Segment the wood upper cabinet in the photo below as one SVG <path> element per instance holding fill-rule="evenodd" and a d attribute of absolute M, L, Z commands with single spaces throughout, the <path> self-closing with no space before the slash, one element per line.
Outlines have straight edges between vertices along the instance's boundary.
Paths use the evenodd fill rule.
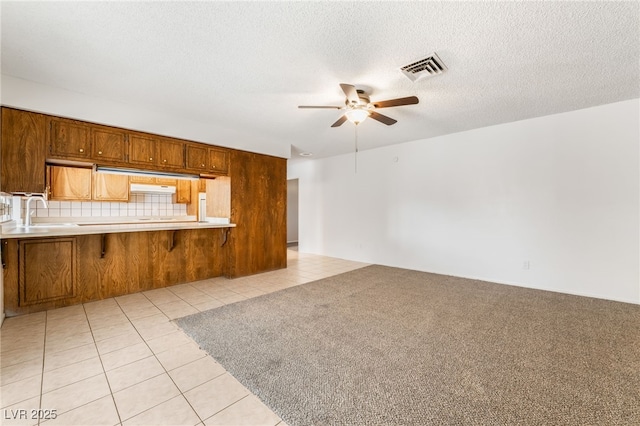
<path fill-rule="evenodd" d="M 129 176 L 129 179 L 130 183 L 152 184 L 156 183 L 154 177 L 142 176 Z"/>
<path fill-rule="evenodd" d="M 156 145 L 157 140 L 158 139 L 142 135 L 134 134 L 128 134 L 129 148 L 129 163 L 131 164 L 145 166 L 149 167 L 157 164 Z"/>
<path fill-rule="evenodd" d="M 18 303 L 20 307 L 50 302 L 60 299 L 72 298 L 76 296 L 77 258 L 76 237 L 64 237 L 66 238 L 33 239 L 19 240 L 19 277 L 18 281 L 19 287 Z"/>
<path fill-rule="evenodd" d="M 53 200 L 78 201 L 91 201 L 92 197 L 92 169 L 87 168 L 52 166 L 47 166 L 47 179 L 49 190 L 49 198 Z"/>
<path fill-rule="evenodd" d="M 186 163 L 187 169 L 197 171 L 203 174 L 228 174 L 229 151 L 221 148 L 209 148 L 200 144 L 187 144 L 186 151 Z"/>
<path fill-rule="evenodd" d="M 19 192 L 44 193 L 46 189 L 45 177 L 46 139 L 46 119 L 44 115 L 7 108 L 1 108 L 1 125 L 0 161 L 1 177 L 0 189 L 5 192 Z"/>
<path fill-rule="evenodd" d="M 226 174 L 228 173 L 229 161 L 229 151 L 227 150 L 215 148 L 208 148 L 209 160 L 209 172 L 213 173 Z"/>
<path fill-rule="evenodd" d="M 93 180 L 93 200 L 98 201 L 119 201 L 124 202 L 129 201 L 129 177 L 125 175 L 121 175 L 102 173 L 94 173 Z"/>
<path fill-rule="evenodd" d="M 185 143 L 180 141 L 165 139 L 160 139 L 157 143 L 157 147 L 158 165 L 163 167 L 181 169 L 185 166 L 184 156 L 185 148 Z"/>
<path fill-rule="evenodd" d="M 125 163 L 127 152 L 126 137 L 126 132 L 109 128 L 93 126 L 91 130 L 92 152 L 92 157 L 98 164 L 116 162 Z"/>
<path fill-rule="evenodd" d="M 191 196 L 191 189 L 192 181 L 183 179 L 177 179 L 177 186 L 175 200 L 176 204 L 190 204 L 192 199 Z"/>
<path fill-rule="evenodd" d="M 145 135 L 133 134 L 128 135 L 129 145 L 129 163 L 133 165 L 144 166 L 144 168 L 152 168 L 161 169 L 165 168 L 178 169 L 184 169 L 185 165 L 184 158 L 184 151 L 185 143 L 181 141 L 158 138 L 153 138 Z"/>
<path fill-rule="evenodd" d="M 204 146 L 193 144 L 187 144 L 186 149 L 186 167 L 189 169 L 201 171 L 203 172 L 208 170 L 208 165 L 209 161 L 208 156 L 208 149 Z"/>
<path fill-rule="evenodd" d="M 173 178 L 155 178 L 155 184 L 160 185 L 173 186 L 177 186 L 178 180 L 179 179 Z"/>
<path fill-rule="evenodd" d="M 50 122 L 50 139 L 49 154 L 54 157 L 85 159 L 89 159 L 91 155 L 91 129 L 89 125 L 71 120 L 54 118 Z"/>
<path fill-rule="evenodd" d="M 125 202 L 129 200 L 129 181 L 128 176 L 122 175 L 115 175 L 103 173 L 95 173 L 92 169 L 88 168 L 53 166 L 47 166 L 47 177 L 49 188 L 49 197 L 53 200 L 78 201 L 116 201 Z"/>

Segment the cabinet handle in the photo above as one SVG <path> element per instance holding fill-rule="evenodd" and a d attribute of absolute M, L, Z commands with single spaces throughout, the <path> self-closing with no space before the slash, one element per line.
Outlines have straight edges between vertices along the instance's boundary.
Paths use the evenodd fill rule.
<path fill-rule="evenodd" d="M 154 159 L 151 157 L 150 156 L 149 161 L 152 161 Z"/>
<path fill-rule="evenodd" d="M 9 242 L 5 241 L 3 243 L 4 246 L 1 251 L 1 258 L 2 268 L 5 269 L 6 267 L 6 252 L 8 248 L 8 243 Z"/>
<path fill-rule="evenodd" d="M 175 246 L 176 242 L 175 235 L 176 237 L 176 231 L 174 230 L 170 231 L 169 230 L 168 247 L 168 252 L 171 252 Z"/>
<path fill-rule="evenodd" d="M 164 161 L 163 159 L 163 163 L 166 163 L 167 162 L 166 158 Z"/>
<path fill-rule="evenodd" d="M 101 254 L 100 258 L 104 258 L 106 253 L 106 234 L 102 234 L 101 237 Z"/>
<path fill-rule="evenodd" d="M 201 167 L 205 167 L 205 164 L 201 164 Z"/>
<path fill-rule="evenodd" d="M 101 155 L 102 155 L 102 151 L 98 151 L 98 154 Z"/>
<path fill-rule="evenodd" d="M 214 165 L 212 165 L 212 168 L 214 169 L 217 167 Z"/>
<path fill-rule="evenodd" d="M 225 228 L 227 229 L 223 230 L 223 241 L 220 247 L 224 247 L 227 244 L 229 235 L 230 228 Z"/>
<path fill-rule="evenodd" d="M 82 149 L 81 147 L 79 150 L 80 153 L 83 153 L 84 151 L 83 147 Z"/>

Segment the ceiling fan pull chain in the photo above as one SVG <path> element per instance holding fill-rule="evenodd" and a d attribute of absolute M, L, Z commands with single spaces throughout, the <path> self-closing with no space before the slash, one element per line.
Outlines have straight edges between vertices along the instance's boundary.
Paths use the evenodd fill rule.
<path fill-rule="evenodd" d="M 358 126 L 357 124 L 354 126 L 355 130 L 355 150 L 354 159 L 355 163 L 354 166 L 355 172 L 357 175 L 357 166 L 358 146 Z"/>

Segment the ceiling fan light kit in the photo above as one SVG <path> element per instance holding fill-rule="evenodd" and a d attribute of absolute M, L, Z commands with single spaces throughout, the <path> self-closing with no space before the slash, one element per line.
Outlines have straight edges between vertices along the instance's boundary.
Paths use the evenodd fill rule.
<path fill-rule="evenodd" d="M 362 122 L 368 117 L 369 117 L 370 113 L 367 109 L 361 109 L 357 108 L 359 109 L 351 109 L 346 111 L 345 114 L 348 120 L 356 125 L 357 125 Z"/>
<path fill-rule="evenodd" d="M 345 106 L 300 106 L 297 108 L 304 109 L 318 108 L 325 109 L 336 109 L 345 110 L 345 113 L 330 127 L 339 127 L 347 120 L 357 125 L 369 117 L 384 124 L 389 125 L 395 124 L 397 120 L 376 112 L 376 109 L 399 106 L 417 104 L 419 103 L 418 97 L 413 96 L 376 102 L 371 102 L 367 93 L 362 90 L 357 90 L 354 85 L 346 84 L 339 84 L 346 96 Z"/>

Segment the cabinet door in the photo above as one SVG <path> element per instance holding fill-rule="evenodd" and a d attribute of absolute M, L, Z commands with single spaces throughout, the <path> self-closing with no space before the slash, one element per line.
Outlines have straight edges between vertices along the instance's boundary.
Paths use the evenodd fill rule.
<path fill-rule="evenodd" d="M 39 114 L 6 108 L 2 108 L 1 124 L 2 124 L 0 149 L 1 167 L 2 171 L 0 187 L 3 192 L 21 192 L 44 193 L 45 191 L 46 124 L 45 116 Z"/>
<path fill-rule="evenodd" d="M 49 198 L 53 200 L 91 201 L 92 175 L 92 170 L 87 168 L 68 167 L 56 166 L 48 166 L 47 171 L 49 190 Z"/>
<path fill-rule="evenodd" d="M 131 134 L 128 135 L 129 147 L 129 163 L 150 166 L 157 164 L 156 149 L 156 139 L 140 135 Z"/>
<path fill-rule="evenodd" d="M 129 176 L 130 183 L 155 184 L 155 179 L 154 177 L 142 176 Z"/>
<path fill-rule="evenodd" d="M 19 307 L 48 302 L 60 299 L 73 298 L 76 294 L 77 258 L 76 237 L 67 237 L 63 238 L 19 240 Z"/>
<path fill-rule="evenodd" d="M 160 140 L 157 145 L 158 149 L 159 165 L 164 167 L 173 168 L 184 168 L 184 148 L 185 144 L 182 142 L 170 140 Z"/>
<path fill-rule="evenodd" d="M 55 157 L 86 159 L 90 158 L 90 127 L 84 124 L 75 122 L 71 120 L 56 119 L 52 119 L 50 123 L 50 154 Z"/>
<path fill-rule="evenodd" d="M 97 201 L 119 201 L 124 202 L 129 201 L 129 177 L 125 175 L 121 175 L 102 173 L 95 173 L 93 179 L 93 199 Z"/>
<path fill-rule="evenodd" d="M 175 178 L 155 178 L 155 184 L 160 185 L 173 186 L 177 186 L 177 181 L 179 181 Z"/>
<path fill-rule="evenodd" d="M 106 128 L 95 127 L 91 129 L 92 143 L 92 156 L 95 161 L 99 163 L 102 161 L 115 162 L 125 162 L 126 156 L 126 135 L 124 132 Z"/>
<path fill-rule="evenodd" d="M 195 145 L 188 144 L 186 147 L 186 164 L 187 168 L 200 171 L 208 171 L 208 152 L 206 147 Z"/>
<path fill-rule="evenodd" d="M 176 203 L 181 204 L 191 204 L 191 186 L 192 184 L 190 180 L 178 179 L 176 187 Z"/>
<path fill-rule="evenodd" d="M 208 217 L 214 217 L 231 218 L 231 209 L 230 205 L 231 201 L 231 181 L 229 177 L 223 176 L 214 179 L 206 179 L 206 213 Z"/>
<path fill-rule="evenodd" d="M 215 148 L 209 148 L 209 172 L 223 174 L 227 174 L 228 172 L 229 153 L 228 150 L 219 149 Z"/>

